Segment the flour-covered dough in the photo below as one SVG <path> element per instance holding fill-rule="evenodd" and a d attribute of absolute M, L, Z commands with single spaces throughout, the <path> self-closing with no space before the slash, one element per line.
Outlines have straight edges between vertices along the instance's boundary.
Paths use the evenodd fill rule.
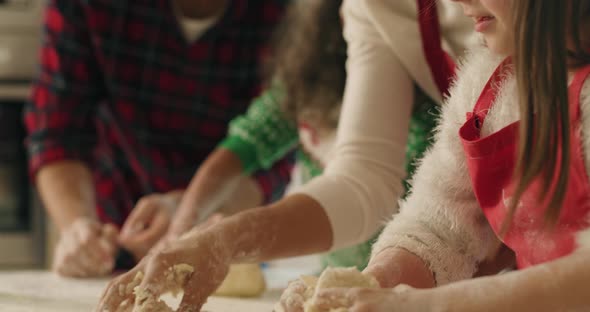
<path fill-rule="evenodd" d="M 266 289 L 265 279 L 258 264 L 237 264 L 231 266 L 228 275 L 215 294 L 219 296 L 246 297 L 252 297 L 261 295 Z M 174 310 L 170 307 L 157 295 L 149 291 L 150 287 L 142 288 L 138 287 L 141 283 L 143 276 L 143 272 L 138 272 L 131 283 L 119 286 L 119 294 L 124 297 L 134 292 L 135 298 L 135 303 L 128 300 L 123 301 L 116 312 L 174 312 Z M 175 297 L 183 292 L 183 289 L 194 271 L 194 267 L 187 264 L 178 264 L 169 268 L 166 273 L 164 285 L 158 285 L 158 288 L 163 289 L 166 293 L 170 293 Z"/>
<path fill-rule="evenodd" d="M 289 288 L 298 288 L 296 289 L 287 289 L 282 299 L 289 307 L 295 301 L 304 302 L 304 312 L 319 312 L 313 305 L 313 298 L 319 290 L 334 288 L 379 288 L 379 284 L 375 278 L 367 274 L 362 273 L 354 268 L 328 268 L 321 274 L 319 278 L 311 276 L 303 276 L 297 281 L 291 284 Z M 348 312 L 344 307 L 337 309 L 333 309 L 328 312 Z M 275 312 L 285 312 L 280 304 L 275 307 Z"/>
<path fill-rule="evenodd" d="M 116 312 L 175 312 L 164 301 L 160 299 L 160 294 L 153 293 L 149 290 L 151 285 L 147 285 L 147 287 L 139 287 L 143 277 L 143 272 L 138 272 L 131 283 L 125 286 L 121 285 L 119 289 L 120 295 L 128 295 L 132 289 L 135 296 L 135 301 L 132 305 L 128 300 L 123 301 Z M 166 292 L 170 292 L 174 297 L 183 292 L 183 289 L 194 271 L 194 267 L 187 264 L 178 264 L 169 268 L 165 274 L 165 278 L 164 285 L 158 285 Z"/>

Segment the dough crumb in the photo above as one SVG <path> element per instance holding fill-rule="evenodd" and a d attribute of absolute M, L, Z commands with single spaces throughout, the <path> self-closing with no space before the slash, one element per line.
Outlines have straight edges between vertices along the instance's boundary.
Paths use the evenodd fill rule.
<path fill-rule="evenodd" d="M 136 294 L 136 298 L 135 305 L 132 311 L 135 312 L 174 312 L 166 303 L 155 296 L 148 291 L 144 289 L 144 290 L 137 289 Z"/>
<path fill-rule="evenodd" d="M 174 297 L 181 293 L 191 276 L 194 271 L 194 267 L 190 265 L 182 263 L 184 264 L 178 264 L 170 267 L 166 273 L 166 278 L 167 284 L 165 288 L 166 290 L 171 292 Z"/>
<path fill-rule="evenodd" d="M 126 285 L 125 290 L 125 295 L 128 295 L 133 293 L 136 287 L 140 285 L 143 278 L 144 277 L 143 272 L 139 271 L 135 276 L 132 282 Z"/>

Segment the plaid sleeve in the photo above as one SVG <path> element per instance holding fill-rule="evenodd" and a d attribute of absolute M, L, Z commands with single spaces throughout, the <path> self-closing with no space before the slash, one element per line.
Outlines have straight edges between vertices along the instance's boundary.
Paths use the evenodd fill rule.
<path fill-rule="evenodd" d="M 89 161 L 92 149 L 96 141 L 96 133 L 92 117 L 102 90 L 96 60 L 93 55 L 84 9 L 78 0 L 50 0 L 45 13 L 43 46 L 40 51 L 40 69 L 32 91 L 30 101 L 26 104 L 24 119 L 28 134 L 26 144 L 28 149 L 30 173 L 33 177 L 40 168 L 54 161 L 70 159 Z"/>
<path fill-rule="evenodd" d="M 295 161 L 295 151 L 293 151 L 288 153 L 281 159 L 275 162 L 271 169 L 254 172 L 254 177 L 262 190 L 264 203 L 270 203 L 282 198 L 291 178 L 291 174 Z"/>

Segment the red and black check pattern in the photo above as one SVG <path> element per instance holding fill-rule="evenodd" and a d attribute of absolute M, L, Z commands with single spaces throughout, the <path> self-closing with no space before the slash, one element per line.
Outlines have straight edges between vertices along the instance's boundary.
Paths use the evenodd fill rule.
<path fill-rule="evenodd" d="M 97 210 L 102 220 L 121 224 L 138 199 L 146 193 L 162 192 L 185 187 L 200 163 L 225 135 L 228 122 L 246 109 L 250 100 L 260 92 L 260 63 L 267 51 L 269 39 L 287 4 L 287 0 L 232 0 L 223 17 L 196 42 L 187 42 L 178 23 L 170 0 L 50 0 L 45 18 L 45 35 L 41 56 L 41 69 L 25 114 L 25 121 L 29 134 L 27 142 L 32 176 L 48 163 L 69 159 L 85 161 L 93 168 L 98 200 Z M 292 163 L 290 158 L 284 160 L 271 170 L 257 175 L 268 201 L 281 194 L 288 179 Z"/>

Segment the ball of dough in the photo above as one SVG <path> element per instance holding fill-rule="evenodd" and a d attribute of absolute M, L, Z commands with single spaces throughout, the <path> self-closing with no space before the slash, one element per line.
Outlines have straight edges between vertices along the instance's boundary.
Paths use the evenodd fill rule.
<path fill-rule="evenodd" d="M 304 300 L 304 312 L 318 312 L 313 305 L 313 298 L 321 289 L 338 288 L 379 288 L 379 284 L 375 278 L 367 274 L 362 273 L 354 267 L 350 268 L 328 268 L 321 274 L 319 278 L 308 276 L 302 276 L 296 286 L 299 287 L 303 284 L 305 287 L 305 291 L 291 291 L 287 289 L 282 299 L 286 302 L 293 301 Z M 347 312 L 347 308 L 332 309 L 330 312 Z M 275 312 L 285 312 L 280 304 L 275 307 Z"/>
<path fill-rule="evenodd" d="M 239 297 L 256 297 L 262 295 L 266 289 L 266 285 L 264 276 L 260 267 L 258 264 L 235 264 L 230 267 L 228 274 L 223 282 L 217 290 L 214 295 L 220 296 Z"/>

